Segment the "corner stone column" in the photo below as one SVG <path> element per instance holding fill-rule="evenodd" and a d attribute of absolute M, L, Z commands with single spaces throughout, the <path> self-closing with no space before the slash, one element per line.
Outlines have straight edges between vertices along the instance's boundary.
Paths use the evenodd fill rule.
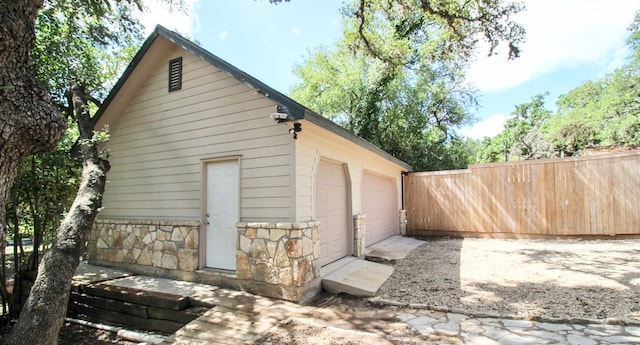
<path fill-rule="evenodd" d="M 236 272 L 237 277 L 242 283 L 244 288 L 253 293 L 289 300 L 298 301 L 304 300 L 320 290 L 320 244 L 318 238 L 318 220 L 298 223 L 282 222 L 242 222 L 236 223 L 238 238 L 237 237 L 236 260 L 237 265 Z"/>
<path fill-rule="evenodd" d="M 400 234 L 401 236 L 405 236 L 407 231 L 407 211 L 405 210 L 400 210 L 399 213 L 399 223 Z"/>
<path fill-rule="evenodd" d="M 354 252 L 353 256 L 360 258 L 364 258 L 366 253 L 365 251 L 366 231 L 366 215 L 354 215 L 353 218 L 354 240 Z"/>

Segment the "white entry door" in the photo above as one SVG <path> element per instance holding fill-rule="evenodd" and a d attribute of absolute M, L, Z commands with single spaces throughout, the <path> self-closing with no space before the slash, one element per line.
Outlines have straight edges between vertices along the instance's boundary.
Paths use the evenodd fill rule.
<path fill-rule="evenodd" d="M 207 164 L 206 221 L 206 258 L 205 263 L 206 267 L 228 270 L 236 270 L 236 238 L 237 234 L 236 225 L 238 219 L 239 197 L 239 165 L 237 161 L 212 162 Z"/>

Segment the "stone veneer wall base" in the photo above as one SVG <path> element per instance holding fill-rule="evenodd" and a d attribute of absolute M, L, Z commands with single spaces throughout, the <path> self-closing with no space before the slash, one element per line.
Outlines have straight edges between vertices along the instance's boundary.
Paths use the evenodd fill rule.
<path fill-rule="evenodd" d="M 224 272 L 211 269 L 201 269 L 198 261 L 199 255 L 200 222 L 133 220 L 113 220 L 103 219 L 96 221 L 88 243 L 89 263 L 104 266 L 118 268 L 137 274 L 203 283 L 232 289 L 243 290 L 260 295 L 298 302 L 306 302 L 321 291 L 319 257 L 318 222 L 314 221 L 297 223 L 271 222 L 237 223 L 237 272 Z"/>
<path fill-rule="evenodd" d="M 359 258 L 364 259 L 366 252 L 366 215 L 353 215 L 354 245 L 353 256 Z"/>
<path fill-rule="evenodd" d="M 115 220 L 98 219 L 94 224 L 88 243 L 88 252 L 90 260 L 116 263 L 133 264 L 171 270 L 194 271 L 198 268 L 200 229 L 200 222 L 196 221 L 137 220 Z"/>
<path fill-rule="evenodd" d="M 408 223 L 407 216 L 407 211 L 405 210 L 400 210 L 399 213 L 399 221 L 400 235 L 402 236 L 406 236 L 407 230 L 407 221 Z"/>
<path fill-rule="evenodd" d="M 318 235 L 318 227 L 320 223 L 316 221 L 294 223 L 286 222 L 243 222 L 237 223 L 238 238 L 236 255 L 237 271 L 237 276 L 248 291 L 259 291 L 263 294 L 288 300 L 301 301 L 308 298 L 311 292 L 320 292 L 320 266 L 319 262 L 320 246 Z"/>

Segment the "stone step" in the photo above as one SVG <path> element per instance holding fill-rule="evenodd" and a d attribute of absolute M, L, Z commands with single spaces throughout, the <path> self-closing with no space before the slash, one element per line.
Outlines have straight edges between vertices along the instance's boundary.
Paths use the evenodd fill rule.
<path fill-rule="evenodd" d="M 138 288 L 125 287 L 100 284 L 90 284 L 79 288 L 80 292 L 90 295 L 142 305 L 151 306 L 174 310 L 178 311 L 186 309 L 190 306 L 190 298 L 187 296 L 151 291 L 142 290 Z"/>
<path fill-rule="evenodd" d="M 338 268 L 327 274 L 322 277 L 322 287 L 326 290 L 332 293 L 343 293 L 355 296 L 368 297 L 375 296 L 378 290 L 391 275 L 393 272 L 393 267 L 387 265 L 376 263 L 354 258 L 348 258 L 347 264 L 337 263 Z"/>
<path fill-rule="evenodd" d="M 173 289 L 168 284 L 157 284 L 152 278 L 146 279 L 144 277 L 127 275 L 115 270 L 98 268 L 94 274 L 89 265 L 81 265 L 78 274 L 74 277 L 73 286 L 69 302 L 68 311 L 70 316 L 89 321 L 125 327 L 138 330 L 160 332 L 164 334 L 171 334 L 190 322 L 210 308 L 206 306 L 192 306 L 190 294 L 196 295 L 202 288 L 198 290 Z M 118 285 L 119 280 L 128 283 Z M 173 284 L 178 286 L 180 281 Z"/>
<path fill-rule="evenodd" d="M 127 314 L 120 312 L 97 308 L 72 300 L 68 304 L 68 315 L 72 317 L 98 323 L 104 323 L 112 325 L 141 330 L 159 332 L 165 334 L 171 334 L 184 326 L 184 323 L 169 320 L 153 319 Z"/>

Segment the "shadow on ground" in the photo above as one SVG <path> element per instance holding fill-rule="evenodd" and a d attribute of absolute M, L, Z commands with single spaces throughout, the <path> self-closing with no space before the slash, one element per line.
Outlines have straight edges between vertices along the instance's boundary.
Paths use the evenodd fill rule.
<path fill-rule="evenodd" d="M 634 259 L 640 256 L 640 240 L 604 241 L 579 241 L 575 240 L 559 241 L 529 240 L 465 239 L 440 238 L 436 239 L 422 239 L 428 242 L 415 250 L 406 259 L 393 262 L 395 271 L 389 280 L 383 285 L 378 294 L 381 299 L 464 311 L 468 313 L 524 317 L 531 319 L 604 319 L 640 320 L 640 262 Z"/>

